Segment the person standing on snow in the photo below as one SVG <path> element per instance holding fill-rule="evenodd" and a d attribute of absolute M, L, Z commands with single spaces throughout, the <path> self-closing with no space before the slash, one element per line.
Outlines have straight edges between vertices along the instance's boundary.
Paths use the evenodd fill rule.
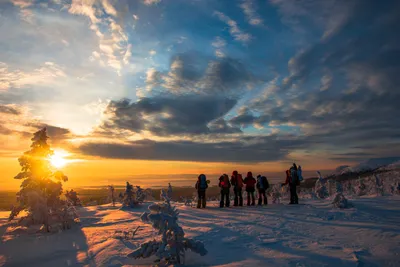
<path fill-rule="evenodd" d="M 221 189 L 221 195 L 220 204 L 220 208 L 223 208 L 224 206 L 224 201 L 225 203 L 225 207 L 229 207 L 230 205 L 230 190 L 231 184 L 229 180 L 229 178 L 227 174 L 223 174 L 219 179 L 219 186 Z"/>
<path fill-rule="evenodd" d="M 256 179 L 252 176 L 252 172 L 248 172 L 247 175 L 247 176 L 244 180 L 244 184 L 246 185 L 247 199 L 247 206 L 251 206 L 250 205 L 254 206 L 255 204 L 255 197 L 254 195 L 255 191 Z M 251 198 L 251 205 L 250 202 L 250 196 Z"/>
<path fill-rule="evenodd" d="M 238 171 L 233 171 L 231 179 L 231 184 L 234 188 L 234 192 L 235 196 L 234 201 L 234 206 L 243 206 L 243 199 L 242 194 L 243 182 L 242 175 L 237 172 Z"/>
<path fill-rule="evenodd" d="M 198 192 L 198 199 L 197 208 L 206 208 L 206 191 L 208 187 L 208 183 L 207 182 L 206 177 L 204 174 L 200 174 L 196 183 L 195 187 Z"/>
<path fill-rule="evenodd" d="M 264 202 L 264 205 L 268 205 L 268 199 L 267 201 L 266 191 L 270 186 L 268 181 L 266 177 L 264 176 L 258 175 L 257 177 L 257 181 L 256 188 L 257 186 L 259 196 L 258 201 L 258 205 L 262 205 L 262 202 Z"/>
<path fill-rule="evenodd" d="M 293 165 L 290 169 L 286 171 L 286 179 L 285 183 L 281 184 L 283 185 L 281 186 L 289 184 L 290 192 L 290 203 L 288 204 L 298 204 L 297 185 L 299 185 L 299 181 L 297 171 L 297 167 L 295 163 L 293 163 Z"/>

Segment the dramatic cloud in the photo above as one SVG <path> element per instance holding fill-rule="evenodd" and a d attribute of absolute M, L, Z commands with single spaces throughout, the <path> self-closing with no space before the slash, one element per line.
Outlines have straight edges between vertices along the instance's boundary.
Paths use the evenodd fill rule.
<path fill-rule="evenodd" d="M 229 142 L 199 143 L 188 141 L 155 142 L 150 140 L 144 140 L 133 142 L 129 144 L 97 143 L 88 143 L 80 146 L 81 152 L 88 155 L 99 156 L 107 158 L 160 160 L 185 161 L 218 162 L 256 162 L 275 161 L 284 159 L 290 149 L 301 147 L 304 145 L 302 141 L 286 139 L 284 140 L 278 139 L 277 136 L 268 136 L 266 137 L 257 137 L 247 138 L 242 141 Z"/>
<path fill-rule="evenodd" d="M 135 133 L 139 133 L 147 131 L 156 136 L 165 136 L 185 134 L 191 134 L 195 135 L 202 134 L 232 132 L 232 129 L 226 125 L 214 124 L 209 129 L 208 124 L 213 121 L 222 117 L 236 104 L 235 100 L 224 98 L 218 98 L 207 96 L 203 96 L 187 95 L 189 96 L 171 97 L 161 97 L 143 98 L 136 102 L 132 102 L 128 99 L 124 99 L 120 101 L 111 101 L 108 106 L 105 113 L 109 119 L 101 125 L 101 129 L 109 131 L 115 130 L 119 131 L 128 130 Z"/>
<path fill-rule="evenodd" d="M 213 94 L 217 96 L 226 95 L 232 96 L 238 95 L 249 86 L 257 82 L 256 78 L 251 72 L 247 70 L 245 65 L 238 60 L 226 57 L 215 60 L 206 61 L 208 59 L 198 53 L 185 53 L 177 55 L 172 58 L 170 67 L 168 73 L 162 73 L 153 68 L 148 69 L 146 75 L 146 81 L 148 86 L 153 87 L 158 85 L 168 90 L 169 93 L 178 94 L 196 93 L 201 94 Z"/>
<path fill-rule="evenodd" d="M 162 1 L 158 0 L 122 1 L 107 0 L 35 1 L 12 0 L 0 2 L 2 13 L 0 27 L 0 134 L 24 136 L 41 127 L 47 126 L 53 141 L 62 144 L 78 136 L 81 153 L 113 158 L 204 161 L 237 161 L 256 162 L 285 160 L 298 157 L 311 163 L 325 157 L 327 162 L 338 161 L 343 165 L 369 157 L 397 156 L 400 139 L 400 75 L 400 38 L 400 3 L 396 1 L 357 0 L 351 1 L 325 0 L 241 0 L 233 4 L 229 1 Z"/>

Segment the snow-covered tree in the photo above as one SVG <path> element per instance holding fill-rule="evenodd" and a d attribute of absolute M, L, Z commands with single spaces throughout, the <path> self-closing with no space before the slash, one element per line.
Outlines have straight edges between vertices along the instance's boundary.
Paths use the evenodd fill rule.
<path fill-rule="evenodd" d="M 141 247 L 129 254 L 128 257 L 136 258 L 147 258 L 156 254 L 158 266 L 163 266 L 178 265 L 184 263 L 185 255 L 185 250 L 190 250 L 203 256 L 207 254 L 207 251 L 202 242 L 191 239 L 185 238 L 185 233 L 178 223 L 178 217 L 179 213 L 176 208 L 171 206 L 170 199 L 167 193 L 163 190 L 161 190 L 161 194 L 163 201 L 165 202 L 151 205 L 148 208 L 150 212 L 143 213 L 141 217 L 142 222 L 151 224 L 153 228 L 155 228 L 161 236 L 161 240 L 153 240 L 142 244 Z"/>
<path fill-rule="evenodd" d="M 78 196 L 77 192 L 72 189 L 69 191 L 67 190 L 65 194 L 66 199 L 74 206 L 80 206 L 81 204 L 81 202 Z"/>
<path fill-rule="evenodd" d="M 324 179 L 319 171 L 317 171 L 319 178 L 316 182 L 314 187 L 314 191 L 316 196 L 321 199 L 324 199 L 328 197 L 329 195 L 329 193 L 326 187 L 326 180 Z"/>
<path fill-rule="evenodd" d="M 334 207 L 343 209 L 346 208 L 352 207 L 352 206 L 348 200 L 345 197 L 343 193 L 343 188 L 341 183 L 337 181 L 336 182 L 336 194 L 334 198 L 332 203 Z"/>
<path fill-rule="evenodd" d="M 28 226 L 35 224 L 43 224 L 46 231 L 50 231 L 51 225 L 56 222 L 61 222 L 67 220 L 65 210 L 68 209 L 68 204 L 60 199 L 62 192 L 62 182 L 66 182 L 68 179 L 61 171 L 54 169 L 50 163 L 50 158 L 54 152 L 47 143 L 48 137 L 46 131 L 46 127 L 34 133 L 30 150 L 26 151 L 18 160 L 22 171 L 16 175 L 15 179 L 23 180 L 20 187 L 20 191 L 17 194 L 17 205 L 13 207 L 9 219 L 11 220 L 18 216 L 21 211 L 26 211 L 27 215 L 21 218 L 19 222 Z"/>
<path fill-rule="evenodd" d="M 328 192 L 329 196 L 333 196 L 335 193 L 335 181 L 331 179 L 327 181 L 328 187 Z"/>
<path fill-rule="evenodd" d="M 172 186 L 169 182 L 168 186 L 168 190 L 167 194 L 170 200 L 171 198 L 172 200 L 172 195 L 173 191 Z"/>
<path fill-rule="evenodd" d="M 356 193 L 356 191 L 353 183 L 355 182 L 351 181 L 347 181 L 345 184 L 346 194 L 349 196 L 354 196 Z"/>
<path fill-rule="evenodd" d="M 109 185 L 108 188 L 108 197 L 110 202 L 112 203 L 113 207 L 115 207 L 115 189 L 113 185 Z"/>
<path fill-rule="evenodd" d="M 128 207 L 133 208 L 135 205 L 135 198 L 134 194 L 135 194 L 133 187 L 128 181 L 126 184 L 126 189 L 124 193 L 123 201 L 123 205 L 124 207 Z"/>
<path fill-rule="evenodd" d="M 146 192 L 139 186 L 136 186 L 136 202 L 139 203 L 143 203 L 147 196 Z"/>
<path fill-rule="evenodd" d="M 367 187 L 365 183 L 364 179 L 361 179 L 359 176 L 358 185 L 356 191 L 357 196 L 361 196 L 366 195 L 367 189 Z"/>
<path fill-rule="evenodd" d="M 375 187 L 376 195 L 383 196 L 384 194 L 384 187 L 382 179 L 379 178 L 378 175 L 374 174 L 375 182 Z"/>
<path fill-rule="evenodd" d="M 343 193 L 343 186 L 341 182 L 337 181 L 335 183 L 336 189 L 336 193 Z"/>

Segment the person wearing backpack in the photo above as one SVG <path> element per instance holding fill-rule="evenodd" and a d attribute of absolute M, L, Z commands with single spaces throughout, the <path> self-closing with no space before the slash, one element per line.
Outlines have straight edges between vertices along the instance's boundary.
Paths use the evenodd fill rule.
<path fill-rule="evenodd" d="M 285 185 L 289 184 L 290 192 L 290 203 L 288 204 L 298 204 L 297 185 L 299 185 L 299 181 L 297 173 L 297 167 L 295 163 L 293 163 L 293 165 L 290 169 L 286 171 L 286 181 L 281 185 Z"/>
<path fill-rule="evenodd" d="M 195 187 L 198 192 L 198 199 L 197 208 L 206 208 L 206 191 L 208 187 L 208 183 L 207 182 L 206 177 L 204 174 L 200 174 L 196 183 Z"/>
<path fill-rule="evenodd" d="M 253 177 L 252 172 L 248 172 L 246 177 L 244 180 L 244 184 L 246 185 L 247 199 L 247 206 L 251 206 L 250 205 L 254 206 L 255 204 L 255 197 L 254 195 L 255 191 L 256 179 Z M 251 204 L 250 201 L 250 197 L 251 199 Z"/>
<path fill-rule="evenodd" d="M 225 203 L 225 207 L 229 207 L 230 205 L 230 190 L 231 184 L 229 180 L 229 178 L 227 174 L 223 174 L 219 179 L 219 186 L 221 189 L 221 195 L 220 204 L 220 208 L 223 208 Z"/>
<path fill-rule="evenodd" d="M 257 177 L 257 181 L 256 188 L 257 186 L 259 196 L 258 201 L 258 205 L 262 205 L 262 202 L 264 202 L 264 205 L 268 205 L 268 199 L 267 201 L 266 191 L 270 186 L 268 181 L 266 177 L 264 176 L 258 175 Z"/>
<path fill-rule="evenodd" d="M 234 192 L 235 196 L 234 201 L 234 206 L 243 206 L 243 199 L 242 194 L 243 182 L 242 175 L 237 172 L 238 171 L 233 171 L 231 179 L 231 184 L 234 188 Z"/>

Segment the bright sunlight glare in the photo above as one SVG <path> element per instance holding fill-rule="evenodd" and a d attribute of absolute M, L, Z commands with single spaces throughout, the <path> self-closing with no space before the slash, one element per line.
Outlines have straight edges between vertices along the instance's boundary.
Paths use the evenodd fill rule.
<path fill-rule="evenodd" d="M 55 150 L 53 155 L 50 158 L 50 163 L 56 168 L 60 168 L 66 165 L 67 164 L 67 160 L 64 158 L 69 155 L 68 154 L 66 151 L 59 150 Z"/>

